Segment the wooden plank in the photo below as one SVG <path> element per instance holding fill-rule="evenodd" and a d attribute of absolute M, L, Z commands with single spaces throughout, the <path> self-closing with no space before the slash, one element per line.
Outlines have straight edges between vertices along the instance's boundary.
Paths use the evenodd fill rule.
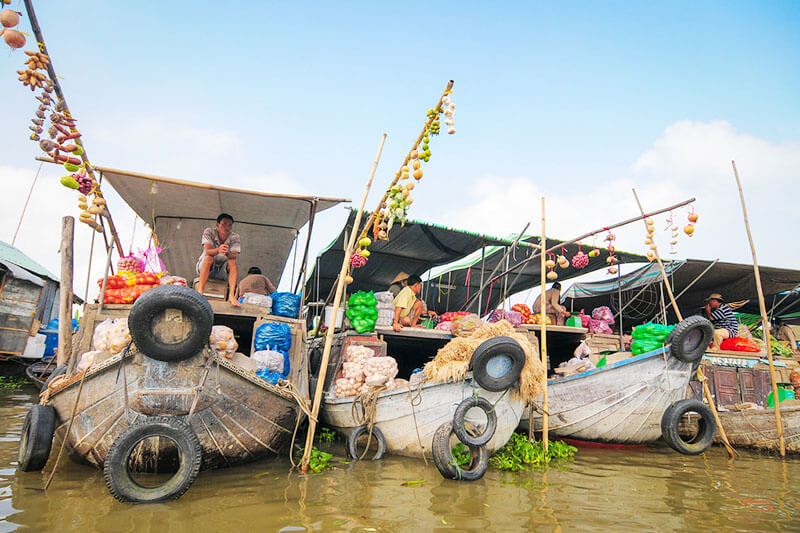
<path fill-rule="evenodd" d="M 753 369 L 743 368 L 737 368 L 742 402 L 759 403 L 759 393 L 757 389 L 755 374 Z"/>
<path fill-rule="evenodd" d="M 559 333 L 580 334 L 582 335 L 588 332 L 588 328 L 567 326 L 547 325 L 547 333 Z M 541 331 L 541 325 L 537 324 L 523 324 L 517 329 L 522 329 L 530 331 Z"/>
<path fill-rule="evenodd" d="M 375 331 L 379 335 L 413 338 L 440 339 L 448 339 L 453 338 L 453 335 L 449 332 L 441 330 L 429 329 L 425 328 L 405 327 L 398 332 L 395 332 L 391 326 L 376 326 Z"/>

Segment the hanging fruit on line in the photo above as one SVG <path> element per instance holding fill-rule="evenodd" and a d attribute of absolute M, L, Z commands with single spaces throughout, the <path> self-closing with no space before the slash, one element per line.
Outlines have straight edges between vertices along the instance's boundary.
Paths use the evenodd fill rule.
<path fill-rule="evenodd" d="M 684 227 L 684 231 L 687 235 L 691 237 L 693 234 L 695 230 L 694 225 L 692 224 L 688 224 Z"/>

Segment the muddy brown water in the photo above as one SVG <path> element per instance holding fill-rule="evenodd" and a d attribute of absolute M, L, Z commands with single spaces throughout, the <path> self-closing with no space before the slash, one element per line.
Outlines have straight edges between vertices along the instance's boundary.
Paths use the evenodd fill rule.
<path fill-rule="evenodd" d="M 34 388 L 0 392 L 0 530 L 151 532 L 167 533 L 213 531 L 508 531 L 518 530 L 557 531 L 611 530 L 618 531 L 800 531 L 800 458 L 780 459 L 743 451 L 735 462 L 729 462 L 724 449 L 716 447 L 698 457 L 681 456 L 663 445 L 621 449 L 580 448 L 574 462 L 534 472 L 506 473 L 490 469 L 480 482 L 462 483 L 442 479 L 432 462 L 397 457 L 346 464 L 343 446 L 338 442 L 328 447 L 337 461 L 335 469 L 307 477 L 291 472 L 288 459 L 265 460 L 231 469 L 201 472 L 193 487 L 178 501 L 161 504 L 132 506 L 118 503 L 108 494 L 101 472 L 65 459 L 47 493 L 41 491 L 56 452 L 43 473 L 26 473 L 15 470 L 18 436 L 27 410 L 37 397 Z M 425 481 L 408 487 L 403 483 Z"/>

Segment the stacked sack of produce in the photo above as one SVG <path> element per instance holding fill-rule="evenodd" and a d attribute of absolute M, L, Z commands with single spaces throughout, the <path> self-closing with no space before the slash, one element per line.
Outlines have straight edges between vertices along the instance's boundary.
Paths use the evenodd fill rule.
<path fill-rule="evenodd" d="M 501 320 L 506 320 L 515 328 L 520 326 L 523 322 L 523 315 L 519 312 L 514 310 L 508 311 L 500 309 L 494 311 L 491 315 L 488 320 L 489 323 L 495 323 Z"/>
<path fill-rule="evenodd" d="M 435 327 L 435 329 L 446 331 L 452 331 L 453 327 L 456 322 L 467 316 L 471 314 L 463 311 L 457 311 L 455 312 L 447 312 L 440 315 L 440 319 L 439 323 Z"/>
<path fill-rule="evenodd" d="M 335 381 L 334 392 L 337 396 L 354 396 L 368 391 L 370 387 L 384 386 L 391 391 L 399 385 L 395 379 L 398 369 L 396 360 L 391 356 L 376 357 L 373 350 L 367 347 L 358 345 L 350 345 L 345 352 L 340 377 Z"/>
<path fill-rule="evenodd" d="M 93 364 L 97 364 L 122 351 L 131 343 L 131 338 L 126 318 L 119 318 L 117 319 L 107 319 L 96 326 L 92 339 L 92 350 L 82 354 L 77 366 L 76 367 L 77 372 L 82 372 L 90 368 Z"/>
<path fill-rule="evenodd" d="M 160 285 L 172 285 L 187 286 L 187 281 L 184 277 L 168 275 L 166 273 L 161 276 L 160 281 Z"/>
<path fill-rule="evenodd" d="M 652 323 L 648 323 L 635 327 L 632 334 L 633 340 L 631 344 L 631 350 L 635 356 L 652 351 L 660 348 L 665 344 L 663 343 L 674 327 Z"/>
<path fill-rule="evenodd" d="M 367 292 L 359 291 L 350 296 L 348 303 L 348 308 L 345 314 L 350 321 L 351 325 L 356 332 L 361 333 L 373 331 L 375 327 L 378 315 L 377 300 L 375 295 L 371 292 Z"/>
<path fill-rule="evenodd" d="M 221 325 L 214 325 L 212 329 L 210 337 L 210 346 L 220 355 L 228 359 L 231 359 L 238 348 L 238 344 L 234 337 L 234 331 L 229 327 Z"/>
<path fill-rule="evenodd" d="M 291 318 L 298 318 L 300 309 L 301 297 L 296 294 L 288 292 L 274 292 L 271 296 L 271 312 L 273 315 Z"/>
<path fill-rule="evenodd" d="M 483 325 L 483 322 L 477 314 L 470 313 L 454 323 L 451 329 L 452 334 L 459 337 L 468 337 L 474 333 L 479 328 Z"/>
<path fill-rule="evenodd" d="M 394 298 L 391 292 L 387 291 L 373 293 L 377 301 L 377 315 L 376 326 L 392 326 L 394 317 Z"/>
<path fill-rule="evenodd" d="M 145 292 L 160 284 L 159 276 L 151 273 L 133 273 L 120 271 L 119 275 L 114 275 L 107 278 L 105 294 L 103 301 L 104 304 L 128 304 L 132 303 Z M 98 285 L 101 291 L 103 286 L 103 279 L 98 279 Z M 98 299 L 103 295 L 101 294 Z"/>
<path fill-rule="evenodd" d="M 267 308 L 268 310 L 272 308 L 272 298 L 269 296 L 256 293 L 246 292 L 242 296 L 238 298 L 238 302 L 246 304 L 259 306 Z"/>
<path fill-rule="evenodd" d="M 291 327 L 287 324 L 276 322 L 266 322 L 257 327 L 254 342 L 254 353 L 250 356 L 257 361 L 257 376 L 272 384 L 277 384 L 279 379 L 287 379 L 290 369 L 289 352 L 291 348 Z M 282 360 L 279 365 L 279 355 Z"/>
<path fill-rule="evenodd" d="M 588 326 L 589 333 L 608 334 L 612 334 L 613 331 L 609 325 L 614 324 L 615 320 L 613 312 L 606 306 L 601 306 L 593 310 Z M 583 323 L 583 317 L 581 317 L 582 321 Z"/>
<path fill-rule="evenodd" d="M 525 304 L 519 303 L 511 307 L 512 311 L 518 312 L 522 317 L 522 324 L 539 324 L 540 320 L 540 314 L 532 312 L 530 308 Z M 552 325 L 552 320 L 550 317 L 546 317 L 546 322 L 548 325 Z"/>

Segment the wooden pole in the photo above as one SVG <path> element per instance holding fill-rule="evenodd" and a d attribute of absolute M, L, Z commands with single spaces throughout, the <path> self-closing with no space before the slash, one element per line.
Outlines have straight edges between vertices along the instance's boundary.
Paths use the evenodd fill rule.
<path fill-rule="evenodd" d="M 25 215 L 26 211 L 41 170 L 44 162 L 40 162 L 40 164 L 30 188 L 16 229 L 12 239 L 11 245 L 14 246 Z"/>
<path fill-rule="evenodd" d="M 715 402 L 702 369 L 702 365 L 697 368 L 697 375 L 698 379 L 702 384 L 704 395 L 708 403 L 713 415 L 723 443 L 731 459 L 735 459 L 735 451 L 729 441 L 725 430 L 719 417 L 716 407 Z"/>
<path fill-rule="evenodd" d="M 783 433 L 783 428 L 780 409 L 780 401 L 771 350 L 771 336 L 764 298 L 760 277 L 760 272 L 757 260 L 755 248 L 749 224 L 745 200 L 741 183 L 735 161 L 731 161 L 733 170 L 737 185 L 741 202 L 744 221 L 752 254 L 754 274 L 759 301 L 759 306 L 762 319 L 762 324 L 771 380 L 774 403 L 775 418 L 776 422 L 779 445 L 779 449 L 781 457 L 785 457 L 785 443 Z"/>
<path fill-rule="evenodd" d="M 662 262 L 657 249 L 653 251 L 662 275 L 662 280 L 666 289 L 669 298 L 677 317 L 678 323 L 683 320 L 682 315 L 677 305 Z M 632 189 L 636 201 L 641 213 L 643 222 L 646 228 L 648 227 L 646 222 L 647 216 L 644 211 L 636 190 Z"/>
<path fill-rule="evenodd" d="M 543 419 L 542 439 L 545 452 L 548 452 L 548 428 L 549 420 L 548 413 L 547 374 L 548 370 L 547 357 L 547 345 L 546 338 L 547 320 L 546 309 L 547 305 L 545 291 L 546 276 L 545 271 L 545 253 L 540 253 L 540 283 L 541 287 L 540 304 L 540 315 L 539 319 L 540 329 L 540 345 L 541 359 L 543 364 L 544 382 L 542 409 L 542 421 Z M 542 208 L 541 223 L 541 240 L 540 245 L 542 250 L 546 249 L 545 206 L 545 198 L 542 196 L 541 203 Z M 533 418 L 531 415 L 529 424 L 533 425 Z"/>
<path fill-rule="evenodd" d="M 337 317 L 344 292 L 345 280 L 350 263 L 350 259 L 356 243 L 361 218 L 387 135 L 385 132 L 381 138 L 377 153 L 373 163 L 363 197 L 353 225 L 338 278 L 331 319 L 331 325 L 327 331 L 312 408 L 312 414 L 309 418 L 309 423 L 304 452 L 301 462 L 301 468 L 303 472 L 307 472 L 311 454 L 316 427 L 326 375 Z"/>
<path fill-rule="evenodd" d="M 72 351 L 72 312 L 73 290 L 73 252 L 74 218 L 66 215 L 62 220 L 62 235 L 60 248 L 61 260 L 60 293 L 59 318 L 57 367 L 66 364 Z"/>

